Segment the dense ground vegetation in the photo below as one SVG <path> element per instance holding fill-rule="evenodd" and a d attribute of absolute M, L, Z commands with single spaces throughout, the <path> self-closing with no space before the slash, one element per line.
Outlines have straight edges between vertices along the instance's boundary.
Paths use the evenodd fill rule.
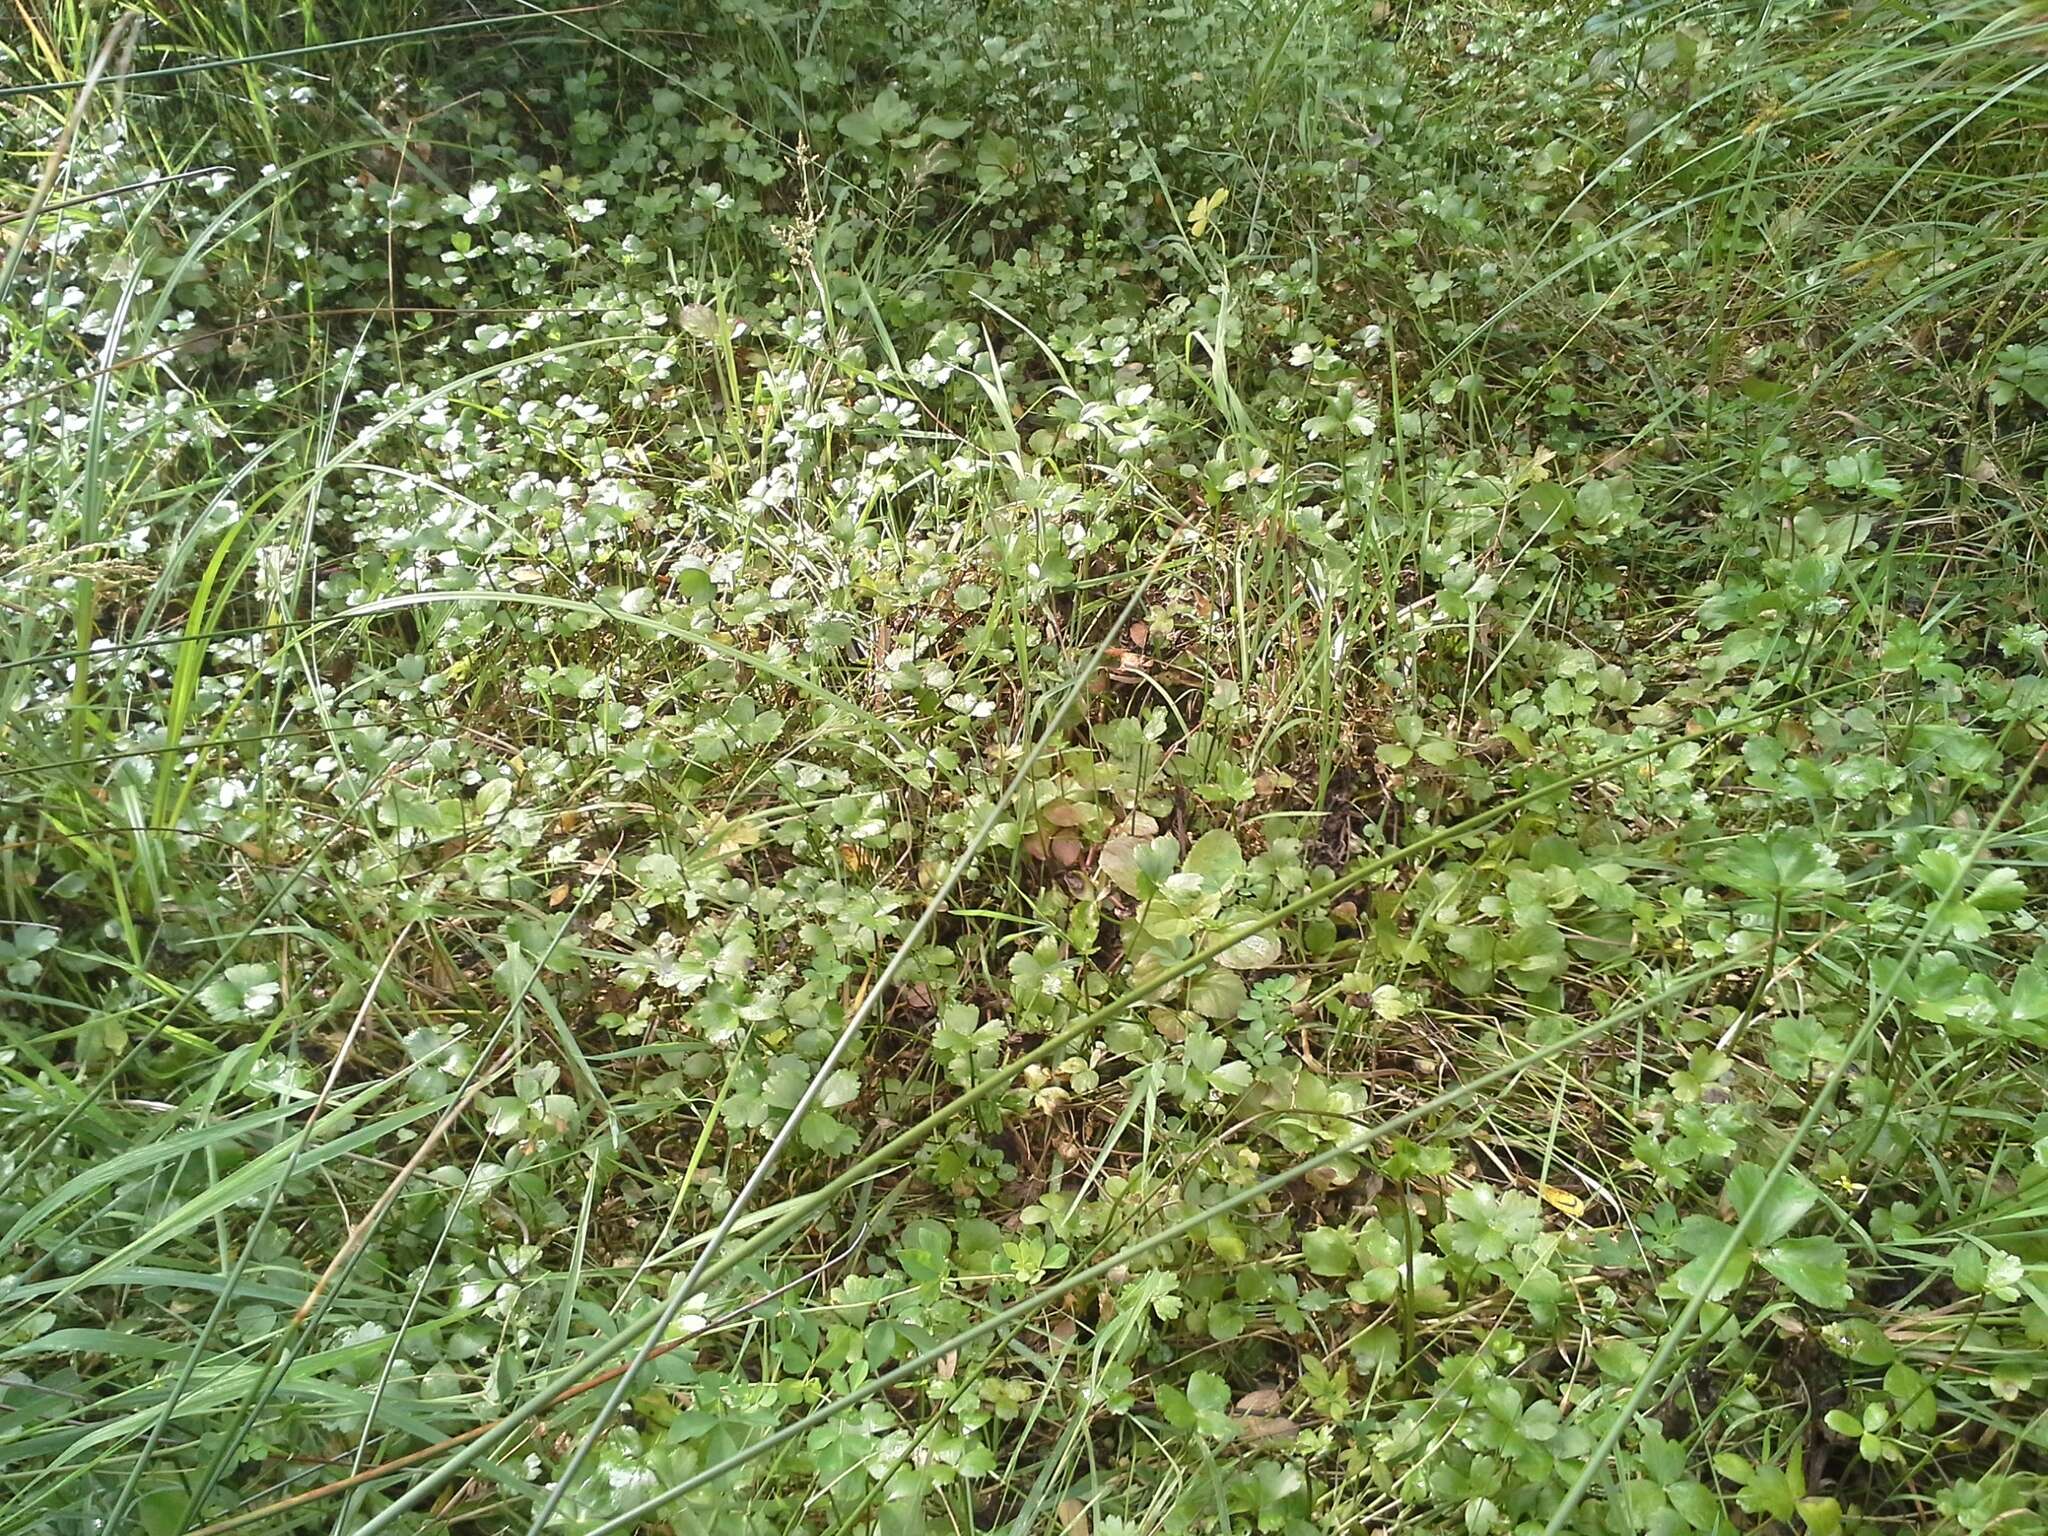
<path fill-rule="evenodd" d="M 2048 576 L 2048 12 L 2030 0 L 1517 6 L 1317 0 L 705 0 L 538 6 L 15 2 L 0 29 L 0 517 L 0 1536 L 37 1532 L 1385 1533 L 2048 1532 Z"/>

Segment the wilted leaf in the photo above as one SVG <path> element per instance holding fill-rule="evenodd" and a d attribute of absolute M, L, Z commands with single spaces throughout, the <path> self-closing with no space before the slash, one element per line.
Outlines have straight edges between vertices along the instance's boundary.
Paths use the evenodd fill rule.
<path fill-rule="evenodd" d="M 1232 945 L 1217 956 L 1217 963 L 1232 970 L 1247 971 L 1267 968 L 1278 963 L 1283 953 L 1280 940 L 1269 931 L 1250 935 Z"/>

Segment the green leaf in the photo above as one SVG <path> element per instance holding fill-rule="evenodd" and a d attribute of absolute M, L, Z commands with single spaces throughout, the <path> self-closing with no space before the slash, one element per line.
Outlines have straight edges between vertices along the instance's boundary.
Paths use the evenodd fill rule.
<path fill-rule="evenodd" d="M 1227 831 L 1219 829 L 1208 833 L 1196 841 L 1181 864 L 1183 872 L 1197 876 L 1206 890 L 1212 893 L 1225 892 L 1233 886 L 1242 874 L 1245 862 L 1236 838 Z"/>
<path fill-rule="evenodd" d="M 1924 957 L 1919 973 L 1900 992 L 1909 999 L 1914 1014 L 1929 1021 L 1974 1032 L 1991 1031 L 1998 1023 L 2004 1007 L 1995 985 L 1988 977 L 1967 967 L 1952 951 L 1943 950 Z"/>
<path fill-rule="evenodd" d="M 1217 956 L 1217 964 L 1227 968 L 1240 971 L 1265 969 L 1277 964 L 1282 954 L 1282 943 L 1271 931 L 1250 935 L 1229 947 Z"/>
<path fill-rule="evenodd" d="M 1639 1379 L 1649 1362 L 1649 1352 L 1638 1344 L 1625 1338 L 1614 1338 L 1597 1345 L 1593 1352 L 1594 1361 L 1603 1376 L 1617 1383 L 1631 1384 Z"/>
<path fill-rule="evenodd" d="M 1667 1486 L 1666 1494 L 1671 1505 L 1695 1531 L 1712 1531 L 1720 1519 L 1720 1503 L 1711 1490 L 1696 1479 L 1683 1479 Z"/>
<path fill-rule="evenodd" d="M 1207 1371 L 1196 1371 L 1191 1376 L 1184 1394 L 1164 1385 L 1156 1393 L 1164 1415 L 1175 1428 L 1198 1432 L 1212 1439 L 1227 1440 L 1235 1437 L 1236 1429 L 1229 1416 L 1231 1397 L 1228 1384 L 1220 1375 Z"/>
<path fill-rule="evenodd" d="M 1837 894 L 1844 889 L 1844 879 L 1836 867 L 1834 854 L 1808 834 L 1781 830 L 1766 836 L 1747 836 L 1736 840 L 1721 856 L 1705 865 L 1708 875 L 1752 898 L 1763 899 L 1800 894 Z"/>
<path fill-rule="evenodd" d="M 1795 1517 L 1798 1501 L 1805 1496 L 1805 1482 L 1796 1451 L 1789 1470 L 1767 1465 L 1758 1465 L 1749 1481 L 1737 1495 L 1737 1503 L 1746 1512 L 1766 1515 L 1788 1522 Z"/>
<path fill-rule="evenodd" d="M 1565 528 L 1569 524 L 1576 505 L 1576 498 L 1572 490 L 1554 481 L 1538 481 L 1526 487 L 1522 493 L 1522 521 L 1533 532 L 1540 534 L 1552 532 Z"/>
<path fill-rule="evenodd" d="M 1713 1455 L 1710 1464 L 1719 1476 L 1739 1487 L 1745 1486 L 1755 1478 L 1757 1469 L 1748 1459 L 1735 1452 L 1720 1452 Z"/>
<path fill-rule="evenodd" d="M 678 595 L 692 605 L 703 605 L 711 603 L 715 595 L 715 586 L 707 570 L 695 566 L 682 566 L 673 571 L 673 582 Z"/>
<path fill-rule="evenodd" d="M 220 1022 L 264 1016 L 275 1008 L 281 991 L 274 970 L 265 964 L 245 963 L 231 966 L 199 992 L 198 999 L 211 1017 Z"/>
<path fill-rule="evenodd" d="M 1168 835 L 1161 835 L 1140 847 L 1136 854 L 1137 876 L 1141 895 L 1148 897 L 1166 888 L 1174 878 L 1180 857 L 1180 850 L 1174 838 Z M 1192 875 L 1189 883 L 1199 885 Z"/>
<path fill-rule="evenodd" d="M 1518 1244 L 1535 1242 L 1542 1234 L 1542 1207 L 1535 1197 L 1516 1190 L 1498 1190 L 1487 1184 L 1475 1184 L 1453 1193 L 1445 1203 L 1450 1217 L 1435 1229 L 1443 1249 L 1478 1263 L 1493 1263 L 1506 1258 Z"/>
<path fill-rule="evenodd" d="M 1718 1299 L 1733 1290 L 1747 1274 L 1752 1251 L 1746 1244 L 1736 1246 L 1718 1276 L 1713 1276 L 1714 1267 L 1734 1236 L 1734 1228 L 1709 1217 L 1695 1215 L 1683 1221 L 1676 1237 L 1677 1247 L 1694 1257 L 1671 1277 L 1670 1285 L 1681 1295 L 1689 1297 L 1706 1293 L 1710 1299 Z"/>
<path fill-rule="evenodd" d="M 2048 965 L 2038 955 L 2034 962 L 2020 969 L 2015 975 L 2007 1007 L 2009 1018 L 2014 1022 L 2025 1024 L 2048 1023 Z"/>
<path fill-rule="evenodd" d="M 1188 990 L 1187 1007 L 1206 1018 L 1219 1021 L 1235 1019 L 1248 1001 L 1248 993 L 1245 983 L 1235 972 L 1219 967 L 1212 967 L 1195 980 Z"/>
<path fill-rule="evenodd" d="M 1120 890 L 1136 899 L 1145 895 L 1140 883 L 1139 854 L 1147 845 L 1143 840 L 1129 835 L 1118 835 L 1107 840 L 1101 848 L 1098 859 L 1098 868 L 1101 874 Z"/>
<path fill-rule="evenodd" d="M 2025 1278 L 2025 1266 L 2018 1257 L 1998 1247 L 1977 1241 L 1965 1241 L 1953 1251 L 1950 1261 L 1952 1276 L 1958 1288 L 1968 1294 L 1985 1295 L 2002 1302 L 2013 1302 L 2019 1299 L 2020 1287 Z"/>
<path fill-rule="evenodd" d="M 136 1506 L 138 1523 L 145 1536 L 176 1536 L 184 1529 L 188 1495 L 180 1487 L 152 1490 L 138 1499 Z"/>
<path fill-rule="evenodd" d="M 1328 1278 L 1344 1277 L 1350 1273 L 1353 1265 L 1354 1237 L 1350 1234 L 1336 1228 L 1319 1228 L 1304 1234 L 1302 1241 L 1303 1256 L 1311 1273 Z"/>
<path fill-rule="evenodd" d="M 985 192 L 994 192 L 1002 189 L 1007 183 L 1023 175 L 1025 168 L 1021 147 L 1017 138 L 985 133 L 977 143 L 975 157 L 975 173 L 978 186 Z"/>
<path fill-rule="evenodd" d="M 1154 1390 L 1154 1402 L 1160 1413 L 1170 1427 L 1183 1433 L 1194 1433 L 1197 1423 L 1196 1413 L 1185 1392 L 1179 1388 L 1168 1384 L 1160 1384 Z"/>
<path fill-rule="evenodd" d="M 1863 1365 L 1883 1365 L 1897 1359 L 1898 1348 L 1875 1322 L 1867 1318 L 1844 1318 L 1829 1324 L 1822 1334 L 1823 1341 L 1838 1354 Z"/>
<path fill-rule="evenodd" d="M 1772 1243 L 1792 1230 L 1819 1200 L 1819 1191 L 1801 1175 L 1789 1169 L 1771 1182 L 1768 1169 L 1744 1162 L 1731 1171 L 1723 1193 L 1738 1215 L 1748 1216 L 1754 1207 L 1757 1212 L 1746 1235 L 1756 1246 Z"/>
<path fill-rule="evenodd" d="M 866 108 L 842 115 L 837 122 L 839 132 L 848 139 L 865 147 L 873 148 L 903 133 L 916 120 L 916 110 L 892 87 L 886 87 Z"/>
<path fill-rule="evenodd" d="M 1226 1342 L 1242 1336 L 1252 1321 L 1251 1313 L 1244 1307 L 1230 1301 L 1221 1301 L 1210 1305 L 1207 1317 L 1207 1329 L 1210 1339 Z"/>
<path fill-rule="evenodd" d="M 2017 872 L 2008 867 L 1998 866 L 1985 872 L 1970 895 L 1970 904 L 1981 912 L 2007 914 L 2024 909 L 2031 893 Z"/>
<path fill-rule="evenodd" d="M 1820 1236 L 1785 1239 L 1757 1252 L 1756 1261 L 1797 1295 L 1818 1307 L 1841 1308 L 1850 1302 L 1847 1250 L 1836 1239 Z"/>
<path fill-rule="evenodd" d="M 1813 1495 L 1797 1500 L 1797 1512 L 1809 1536 L 1837 1536 L 1842 1529 L 1843 1512 L 1838 1500 L 1831 1496 Z"/>
<path fill-rule="evenodd" d="M 1887 1371 L 1883 1383 L 1885 1391 L 1895 1404 L 1901 1426 L 1907 1430 L 1925 1431 L 1933 1428 L 1937 1418 L 1938 1405 L 1928 1377 L 1902 1361 L 1894 1363 Z"/>

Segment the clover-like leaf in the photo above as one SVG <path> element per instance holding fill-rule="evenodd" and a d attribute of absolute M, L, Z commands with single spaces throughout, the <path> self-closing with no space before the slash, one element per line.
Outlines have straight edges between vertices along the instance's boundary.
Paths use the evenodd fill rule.
<path fill-rule="evenodd" d="M 1799 895 L 1839 894 L 1845 886 L 1833 852 L 1808 834 L 1783 829 L 1768 835 L 1750 835 L 1735 840 L 1722 854 L 1705 865 L 1707 874 L 1742 893 L 1761 900 Z"/>
<path fill-rule="evenodd" d="M 277 1006 L 280 990 L 275 971 L 267 964 L 245 963 L 231 966 L 199 992 L 199 1001 L 211 1017 L 220 1022 L 258 1018 L 271 1012 Z"/>
<path fill-rule="evenodd" d="M 1163 1416 L 1174 1429 L 1219 1441 L 1226 1441 L 1235 1437 L 1237 1431 L 1229 1413 L 1231 1399 L 1228 1385 L 1221 1376 L 1209 1371 L 1195 1371 L 1184 1390 L 1163 1383 L 1155 1389 L 1155 1398 Z"/>

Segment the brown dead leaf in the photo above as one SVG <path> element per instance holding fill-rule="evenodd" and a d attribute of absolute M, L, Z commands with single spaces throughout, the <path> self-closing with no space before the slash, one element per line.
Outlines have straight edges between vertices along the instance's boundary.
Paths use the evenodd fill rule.
<path fill-rule="evenodd" d="M 1253 1416 L 1233 1415 L 1232 1422 L 1238 1429 L 1240 1439 L 1247 1443 L 1292 1437 L 1300 1432 L 1300 1426 L 1289 1418 L 1275 1416 Z"/>
<path fill-rule="evenodd" d="M 1238 1399 L 1231 1421 L 1238 1427 L 1241 1438 L 1248 1442 L 1289 1437 L 1299 1433 L 1299 1424 L 1281 1414 L 1282 1394 L 1278 1388 L 1266 1387 L 1247 1392 Z"/>
<path fill-rule="evenodd" d="M 1091 1528 L 1085 1503 L 1077 1498 L 1069 1497 L 1058 1502 L 1056 1513 L 1063 1536 L 1090 1536 Z"/>

